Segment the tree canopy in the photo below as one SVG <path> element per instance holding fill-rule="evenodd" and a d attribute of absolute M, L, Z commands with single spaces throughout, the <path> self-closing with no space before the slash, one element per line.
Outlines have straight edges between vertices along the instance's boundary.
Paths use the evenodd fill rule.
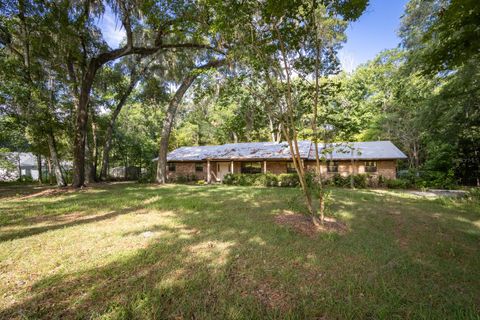
<path fill-rule="evenodd" d="M 478 1 L 412 0 L 406 6 L 399 31 L 401 45 L 382 52 L 373 60 L 348 73 L 341 70 L 337 53 L 345 40 L 345 31 L 349 23 L 359 18 L 367 6 L 367 0 L 255 1 L 122 1 L 66 1 L 44 2 L 24 0 L 4 2 L 0 6 L 0 149 L 15 151 L 31 151 L 48 159 L 58 166 L 64 160 L 73 162 L 73 171 L 54 172 L 60 186 L 70 182 L 76 187 L 100 179 L 108 179 L 108 169 L 117 166 L 139 166 L 153 178 L 155 170 L 151 160 L 179 146 L 215 144 L 233 142 L 310 139 L 321 142 L 391 139 L 409 156 L 409 160 L 399 166 L 433 185 L 478 184 L 480 163 L 479 66 L 479 28 L 480 8 Z M 126 35 L 117 48 L 110 48 L 97 22 L 109 13 Z"/>

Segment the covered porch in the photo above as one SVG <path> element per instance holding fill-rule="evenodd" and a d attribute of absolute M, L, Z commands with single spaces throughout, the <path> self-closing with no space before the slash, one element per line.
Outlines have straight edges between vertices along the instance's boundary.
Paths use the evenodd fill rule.
<path fill-rule="evenodd" d="M 292 161 L 278 160 L 253 160 L 249 159 L 239 160 L 229 160 L 229 161 L 221 159 L 207 159 L 206 166 L 206 179 L 207 183 L 221 182 L 226 175 L 230 173 L 242 173 L 246 174 L 267 173 L 279 174 L 286 173 L 294 173 L 295 171 Z"/>

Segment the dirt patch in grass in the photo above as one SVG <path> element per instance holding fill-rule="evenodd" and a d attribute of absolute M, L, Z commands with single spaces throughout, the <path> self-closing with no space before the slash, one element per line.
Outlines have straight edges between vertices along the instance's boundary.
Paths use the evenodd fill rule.
<path fill-rule="evenodd" d="M 42 191 L 30 194 L 24 196 L 19 198 L 19 199 L 23 200 L 33 198 L 40 197 L 44 197 L 62 195 L 68 193 L 78 192 L 78 189 L 76 189 L 72 187 L 65 187 L 61 188 L 51 188 L 43 190 Z"/>
<path fill-rule="evenodd" d="M 331 217 L 325 217 L 324 224 L 318 226 L 313 223 L 310 217 L 302 214 L 298 214 L 288 211 L 283 214 L 275 216 L 275 222 L 278 224 L 287 226 L 302 234 L 306 235 L 310 237 L 315 237 L 318 233 L 332 232 L 342 234 L 346 233 L 348 230 L 346 224 Z"/>

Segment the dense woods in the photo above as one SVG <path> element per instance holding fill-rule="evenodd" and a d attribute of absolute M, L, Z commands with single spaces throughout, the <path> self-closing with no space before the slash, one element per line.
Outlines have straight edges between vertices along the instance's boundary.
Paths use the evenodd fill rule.
<path fill-rule="evenodd" d="M 391 140 L 409 156 L 409 160 L 401 164 L 402 174 L 424 186 L 480 185 L 480 27 L 480 5 L 476 0 L 429 1 L 411 0 L 407 5 L 399 32 L 401 42 L 398 47 L 383 51 L 373 60 L 348 73 L 341 70 L 337 54 L 345 39 L 345 28 L 364 12 L 367 0 L 347 1 L 215 1 L 66 1 L 44 2 L 21 0 L 0 3 L 0 151 L 30 151 L 51 162 L 56 183 L 61 186 L 71 183 L 78 188 L 91 181 L 108 180 L 108 169 L 118 166 L 137 166 L 144 169 L 143 179 L 164 182 L 164 163 L 167 151 L 180 146 L 255 141 L 289 141 L 294 155 L 296 141 L 309 138 L 318 143 L 345 141 Z M 125 33 L 124 39 L 116 49 L 108 46 L 97 22 L 107 13 L 115 18 Z M 60 170 L 62 161 L 73 161 L 73 171 Z M 160 155 L 159 170 L 151 160 Z M 294 161 L 300 174 L 303 167 Z"/>

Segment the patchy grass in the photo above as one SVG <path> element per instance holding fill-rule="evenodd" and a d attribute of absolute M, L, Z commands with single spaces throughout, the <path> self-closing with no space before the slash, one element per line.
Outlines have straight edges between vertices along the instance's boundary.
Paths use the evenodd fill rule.
<path fill-rule="evenodd" d="M 275 223 L 275 218 L 284 212 L 302 210 L 301 194 L 297 189 L 243 187 L 117 184 L 101 185 L 76 192 L 49 192 L 37 187 L 9 190 L 3 187 L 0 196 L 0 318 L 173 318 L 177 319 L 220 318 L 240 319 L 251 318 L 478 318 L 480 310 L 480 207 L 462 201 L 426 199 L 400 192 L 333 189 L 333 208 L 335 218 L 348 226 L 345 233 L 320 233 L 314 236 L 301 234 L 286 226 Z"/>

